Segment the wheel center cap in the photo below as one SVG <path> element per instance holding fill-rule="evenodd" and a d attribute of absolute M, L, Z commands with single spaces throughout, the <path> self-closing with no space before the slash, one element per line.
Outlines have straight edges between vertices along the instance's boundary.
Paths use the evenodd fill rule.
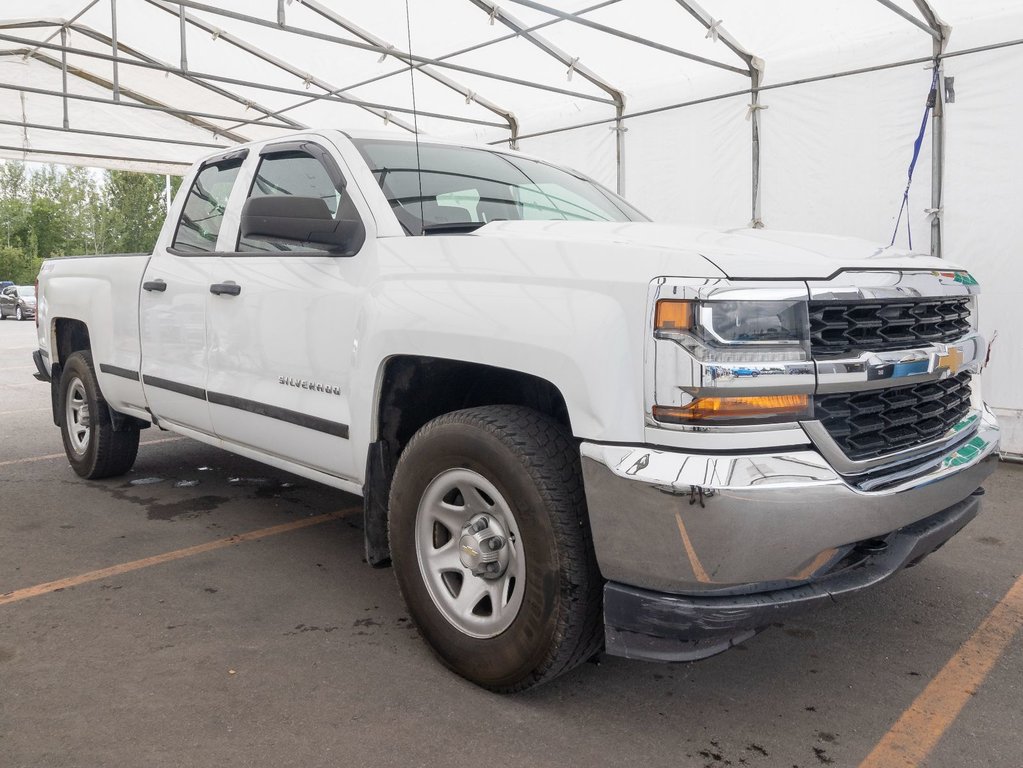
<path fill-rule="evenodd" d="M 482 578 L 493 579 L 500 577 L 508 565 L 507 536 L 496 519 L 486 514 L 477 514 L 463 527 L 459 541 L 459 555 L 461 564 L 474 575 Z"/>

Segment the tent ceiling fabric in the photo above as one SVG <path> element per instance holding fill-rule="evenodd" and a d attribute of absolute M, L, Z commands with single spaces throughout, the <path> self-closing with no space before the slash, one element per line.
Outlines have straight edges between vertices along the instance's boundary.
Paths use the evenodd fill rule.
<path fill-rule="evenodd" d="M 408 0 L 380 0 L 369 4 L 336 0 L 38 0 L 0 13 L 0 104 L 0 156 L 177 172 L 213 147 L 269 137 L 302 125 L 408 131 L 416 121 L 422 134 L 494 142 L 584 122 L 615 119 L 617 102 L 624 98 L 624 114 L 751 88 L 747 51 L 767 63 L 765 84 L 882 63 L 860 43 L 882 36 L 899 42 L 899 58 L 927 57 L 933 52 L 926 17 L 915 0 L 799 0 L 754 4 L 738 0 L 705 0 L 706 5 L 676 0 Z M 64 126 L 62 45 L 67 49 L 67 130 Z M 418 120 L 414 120 L 408 54 L 410 37 Z M 827 60 L 805 54 L 827 52 Z"/>

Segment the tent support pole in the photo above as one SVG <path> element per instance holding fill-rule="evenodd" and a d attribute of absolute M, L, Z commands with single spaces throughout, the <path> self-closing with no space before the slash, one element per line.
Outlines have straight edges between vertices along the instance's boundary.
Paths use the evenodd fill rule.
<path fill-rule="evenodd" d="M 171 204 L 171 182 L 169 174 L 165 174 L 165 214 L 169 213 Z"/>
<path fill-rule="evenodd" d="M 942 76 L 942 59 L 940 53 L 941 43 L 935 42 L 936 53 L 933 65 L 938 73 L 936 85 L 936 96 L 933 110 L 932 133 L 931 212 L 930 232 L 931 236 L 930 248 L 931 256 L 942 258 L 942 224 L 945 126 L 944 119 L 944 102 Z"/>
<path fill-rule="evenodd" d="M 184 8 L 179 8 L 179 28 L 180 50 L 180 68 L 184 71 L 188 70 L 186 33 L 187 27 Z"/>
<path fill-rule="evenodd" d="M 120 101 L 120 95 L 118 65 L 116 61 L 118 54 L 117 12 L 116 7 L 116 0 L 110 0 L 111 12 L 111 38 L 112 54 L 115 59 L 112 65 L 112 89 L 114 101 Z"/>
<path fill-rule="evenodd" d="M 752 214 L 750 226 L 756 229 L 763 228 L 761 204 L 761 157 L 760 134 L 760 93 L 761 71 L 757 66 L 751 66 L 751 99 L 750 112 L 752 159 L 752 171 L 751 202 Z"/>
<path fill-rule="evenodd" d="M 616 118 L 615 123 L 612 129 L 615 133 L 616 151 L 616 190 L 619 195 L 624 197 L 625 193 L 625 132 L 629 129 L 624 124 L 624 103 L 616 105 Z"/>
<path fill-rule="evenodd" d="M 62 92 L 63 128 L 69 129 L 69 111 L 67 95 L 68 89 L 67 77 L 68 73 L 67 66 L 67 48 L 66 44 L 67 32 L 66 27 L 61 27 L 60 33 L 61 47 Z"/>
<path fill-rule="evenodd" d="M 931 256 L 942 258 L 943 212 L 944 140 L 944 106 L 942 73 L 942 60 L 947 43 L 951 33 L 951 27 L 940 18 L 928 0 L 914 0 L 914 3 L 932 30 L 937 33 L 933 46 L 933 65 L 938 76 L 936 82 L 937 89 L 932 122 L 932 159 L 930 249 Z"/>

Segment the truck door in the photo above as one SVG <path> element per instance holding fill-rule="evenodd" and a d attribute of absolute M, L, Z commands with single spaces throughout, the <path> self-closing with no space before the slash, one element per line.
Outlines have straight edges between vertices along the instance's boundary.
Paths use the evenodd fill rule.
<path fill-rule="evenodd" d="M 214 263 L 208 308 L 209 376 L 207 386 L 214 431 L 221 439 L 349 480 L 358 474 L 349 439 L 350 409 L 349 389 L 360 290 L 374 239 L 366 237 L 367 210 L 360 194 L 353 195 L 337 158 L 316 139 L 291 140 L 265 146 L 257 159 L 251 185 L 240 215 L 232 253 L 225 253 Z"/>
<path fill-rule="evenodd" d="M 206 334 L 207 299 L 210 295 L 211 274 L 226 205 L 247 150 L 241 150 L 207 161 L 195 175 L 168 245 L 163 237 L 144 274 L 140 300 L 141 371 L 148 408 L 158 419 L 208 434 L 214 433 L 205 392 L 208 360 Z"/>

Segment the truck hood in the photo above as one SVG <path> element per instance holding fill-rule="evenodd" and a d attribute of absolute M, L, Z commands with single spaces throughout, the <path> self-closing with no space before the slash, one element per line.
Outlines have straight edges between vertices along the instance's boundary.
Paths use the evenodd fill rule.
<path fill-rule="evenodd" d="M 732 279 L 826 279 L 843 270 L 871 269 L 947 270 L 952 266 L 947 261 L 855 238 L 768 230 L 742 229 L 719 231 L 645 222 L 614 223 L 610 222 L 505 221 L 491 223 L 475 231 L 474 236 L 587 243 L 614 244 L 678 251 L 702 256 Z"/>

